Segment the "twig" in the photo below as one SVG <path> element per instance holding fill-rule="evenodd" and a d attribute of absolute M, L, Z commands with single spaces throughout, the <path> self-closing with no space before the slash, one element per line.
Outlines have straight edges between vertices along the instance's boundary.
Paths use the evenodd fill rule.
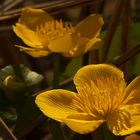
<path fill-rule="evenodd" d="M 131 17 L 131 1 L 129 0 L 123 0 L 125 1 L 124 4 L 124 9 L 122 17 L 122 22 L 121 37 L 121 50 L 122 54 L 126 52 L 128 48 L 129 31 L 130 27 Z M 126 74 L 127 73 L 126 70 L 126 64 L 127 66 L 126 62 L 122 67 L 122 69 L 124 72 L 126 77 L 127 77 Z"/>
<path fill-rule="evenodd" d="M 72 83 L 73 79 L 73 77 L 72 77 L 68 79 L 59 83 L 59 87 L 62 88 L 62 87 Z"/>
<path fill-rule="evenodd" d="M 131 8 L 130 4 L 131 6 L 130 0 L 125 0 L 124 5 L 125 6 L 122 18 L 122 32 L 121 41 L 122 45 L 121 43 L 122 53 L 125 53 L 127 51 L 128 41 L 128 35 L 130 26 L 131 18 Z"/>
<path fill-rule="evenodd" d="M 10 1 L 6 3 L 3 4 L 3 10 L 2 8 L 3 13 L 11 9 L 23 1 L 21 0 L 13 0 L 11 1 Z"/>
<path fill-rule="evenodd" d="M 95 2 L 100 2 L 103 0 L 52 0 L 54 1 L 49 1 L 43 4 L 39 4 L 31 7 L 36 8 L 37 8 L 45 10 L 50 13 L 62 12 L 63 11 L 70 8 L 77 7 L 84 5 L 84 6 Z M 0 21 L 11 19 L 16 18 L 20 16 L 21 12 L 22 9 L 15 9 L 17 10 L 13 10 L 8 12 L 3 13 L 3 16 L 0 16 Z"/>
<path fill-rule="evenodd" d="M 118 23 L 118 22 L 120 18 L 121 12 L 123 8 L 123 6 L 124 0 L 120 0 L 119 3 L 117 3 L 115 12 L 110 21 L 109 28 L 104 41 L 103 50 L 102 58 L 102 62 L 105 62 L 107 57 L 110 46 L 113 38 L 113 36 L 116 30 Z"/>
<path fill-rule="evenodd" d="M 68 79 L 59 83 L 59 88 L 63 88 L 61 87 L 71 84 L 73 80 L 73 77 L 72 77 Z M 38 95 L 44 91 L 50 90 L 54 88 L 52 86 L 48 88 L 40 91 L 32 95 L 34 97 Z"/>
<path fill-rule="evenodd" d="M 0 120 L 0 134 L 4 139 L 5 140 L 17 140 L 17 139 L 13 134 L 8 127 L 4 122 L 1 117 Z"/>
<path fill-rule="evenodd" d="M 132 49 L 123 54 L 116 59 L 112 61 L 112 64 L 118 66 L 119 66 L 123 64 L 133 57 L 139 53 L 140 53 L 140 44 L 139 44 Z"/>

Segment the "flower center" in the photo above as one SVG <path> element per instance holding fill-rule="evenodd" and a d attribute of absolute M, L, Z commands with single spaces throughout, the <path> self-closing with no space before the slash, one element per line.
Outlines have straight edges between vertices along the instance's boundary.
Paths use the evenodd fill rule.
<path fill-rule="evenodd" d="M 65 23 L 63 22 L 61 21 L 63 20 L 57 21 L 59 20 L 54 20 L 46 22 L 45 23 L 38 26 L 37 25 L 36 32 L 37 34 L 44 46 L 48 45 L 50 42 L 65 35 L 70 33 L 70 34 L 74 32 L 74 29 L 70 23 L 69 25 L 66 21 Z"/>
<path fill-rule="evenodd" d="M 80 111 L 95 115 L 99 115 L 105 118 L 111 113 L 115 111 L 116 111 L 121 104 L 124 98 L 125 94 L 125 90 L 126 86 L 123 80 L 112 77 L 107 79 L 102 78 L 95 81 L 90 81 L 90 84 L 84 83 L 86 84 L 81 87 L 77 87 L 78 93 L 75 99 L 73 100 L 78 110 L 80 110 Z M 118 83 L 118 85 L 113 85 L 116 83 Z"/>

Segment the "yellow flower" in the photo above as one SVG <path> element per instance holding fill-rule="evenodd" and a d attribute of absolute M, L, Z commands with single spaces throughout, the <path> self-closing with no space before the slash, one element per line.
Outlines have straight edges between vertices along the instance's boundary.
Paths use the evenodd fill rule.
<path fill-rule="evenodd" d="M 74 78 L 74 83 L 78 92 L 78 93 L 73 92 L 61 89 L 57 89 L 44 92 L 37 96 L 35 101 L 38 106 L 43 113 L 47 116 L 57 121 L 64 123 L 74 131 L 81 134 L 85 134 L 94 131 L 97 127 L 105 121 L 110 131 L 116 135 L 125 135 L 133 133 L 140 130 L 140 76 L 136 77 L 127 87 L 125 82 L 123 72 L 117 68 L 111 65 L 103 64 L 98 64 L 96 65 L 89 65 L 82 68 L 77 72 Z"/>
<path fill-rule="evenodd" d="M 21 17 L 14 27 L 13 25 L 13 29 L 17 36 L 23 40 L 25 44 L 29 46 L 29 47 L 18 46 L 22 52 L 23 51 L 34 57 L 37 57 L 46 56 L 53 52 L 60 53 L 65 56 L 67 57 L 71 57 L 83 54 L 95 46 L 96 43 L 100 41 L 98 37 L 100 31 L 103 24 L 103 20 L 101 16 L 93 14 L 89 16 L 81 22 L 76 26 L 74 27 L 70 24 L 62 22 L 62 20 L 55 20 L 49 15 L 44 11 L 40 9 L 26 8 L 22 11 Z"/>

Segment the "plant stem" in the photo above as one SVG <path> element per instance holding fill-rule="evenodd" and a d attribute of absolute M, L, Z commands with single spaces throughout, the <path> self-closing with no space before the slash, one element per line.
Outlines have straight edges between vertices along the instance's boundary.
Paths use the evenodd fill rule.
<path fill-rule="evenodd" d="M 63 132 L 61 128 L 60 123 L 57 122 L 51 119 L 49 121 L 49 128 L 53 136 L 54 140 L 65 140 Z M 60 63 L 60 55 L 58 54 L 54 54 L 54 59 L 53 57 L 54 61 L 53 60 L 54 66 L 53 64 L 54 67 L 53 68 L 54 72 L 53 75 L 54 73 L 53 77 L 54 75 L 53 80 L 53 89 L 55 89 L 59 87 L 59 77 Z"/>
<path fill-rule="evenodd" d="M 0 120 L 0 134 L 4 139 L 5 140 L 17 140 L 17 139 L 9 129 L 7 125 L 6 125 L 2 119 L 1 117 Z"/>
<path fill-rule="evenodd" d="M 100 61 L 99 54 L 99 50 L 94 50 L 90 52 L 89 57 L 89 64 L 98 64 Z"/>
<path fill-rule="evenodd" d="M 102 60 L 102 62 L 105 62 L 106 61 L 110 46 L 115 32 L 118 24 L 118 22 L 120 18 L 120 16 L 122 12 L 124 0 L 120 0 L 116 5 L 116 10 L 110 21 L 109 28 L 105 38 L 103 49 Z"/>
<path fill-rule="evenodd" d="M 126 52 L 128 50 L 129 38 L 129 33 L 131 21 L 131 1 L 129 0 L 125 0 L 124 3 L 124 10 L 122 15 L 122 19 L 121 34 L 121 50 L 122 54 Z M 126 69 L 127 63 L 124 63 L 121 68 L 124 72 L 125 77 L 127 77 L 127 73 Z"/>
<path fill-rule="evenodd" d="M 54 54 L 53 63 L 53 72 L 54 70 L 53 75 L 53 87 L 54 89 L 58 88 L 59 84 L 59 77 L 60 63 L 60 55 L 58 54 Z"/>
<path fill-rule="evenodd" d="M 114 64 L 112 65 L 119 66 L 125 63 L 130 59 L 139 53 L 140 53 L 140 44 L 138 44 L 138 45 L 132 48 L 132 49 L 121 55 L 115 60 L 110 63 Z"/>

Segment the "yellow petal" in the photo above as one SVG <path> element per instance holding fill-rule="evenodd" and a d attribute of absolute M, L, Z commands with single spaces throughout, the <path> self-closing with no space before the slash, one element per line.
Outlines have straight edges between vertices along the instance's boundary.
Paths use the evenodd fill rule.
<path fill-rule="evenodd" d="M 44 114 L 49 117 L 53 119 L 58 121 L 62 121 L 62 119 L 65 119 L 68 115 L 76 113 L 78 113 L 77 109 L 76 108 L 73 103 L 72 99 L 75 98 L 76 94 L 76 93 L 65 90 L 59 89 L 57 90 L 53 90 L 47 91 L 42 93 L 37 96 L 35 101 L 37 105 Z"/>
<path fill-rule="evenodd" d="M 91 85 L 91 81 L 92 82 L 95 84 L 99 83 L 97 82 L 99 81 L 103 82 L 103 84 L 106 88 L 107 86 L 107 80 L 108 82 L 110 78 L 112 78 L 116 79 L 114 78 L 121 79 L 123 83 L 124 82 L 123 79 L 124 81 L 123 76 L 124 78 L 123 72 L 116 67 L 112 66 L 113 65 L 103 64 L 98 64 L 94 65 L 88 65 L 83 67 L 79 70 L 78 71 L 75 76 L 74 78 L 74 82 L 76 86 L 77 87 L 81 87 L 86 84 Z M 114 83 L 114 86 L 119 85 L 119 83 Z"/>
<path fill-rule="evenodd" d="M 49 49 L 53 52 L 66 52 L 73 48 L 74 47 L 74 43 L 73 38 L 71 35 L 72 34 L 68 34 L 66 35 L 61 37 L 57 39 L 52 41 L 48 46 Z"/>
<path fill-rule="evenodd" d="M 21 18 L 20 16 L 19 23 L 20 23 L 25 25 L 32 30 L 35 30 L 37 25 L 39 25 L 45 22 L 49 21 L 53 19 L 50 15 L 43 10 L 39 9 L 35 9 L 28 7 L 26 9 L 25 7 L 22 11 Z"/>
<path fill-rule="evenodd" d="M 87 43 L 85 51 L 87 52 L 89 50 L 96 47 L 98 42 L 102 41 L 101 40 L 100 38 L 96 38 L 96 37 L 92 39 Z"/>
<path fill-rule="evenodd" d="M 116 135 L 126 135 L 134 133 L 138 131 L 140 131 L 140 103 L 138 104 L 126 105 L 122 106 L 119 110 L 111 114 L 107 119 L 107 124 L 109 128 L 112 132 L 113 133 Z"/>
<path fill-rule="evenodd" d="M 139 89 L 140 91 L 140 76 L 137 76 L 127 87 L 126 92 L 126 96 L 127 96 L 134 90 L 138 90 Z"/>
<path fill-rule="evenodd" d="M 130 105 L 135 103 L 139 103 L 140 101 L 140 89 L 134 89 L 136 90 L 132 90 L 127 97 L 124 97 L 125 101 L 124 99 L 123 104 L 129 104 L 127 105 L 131 104 Z"/>
<path fill-rule="evenodd" d="M 104 122 L 105 121 L 100 118 L 93 116 L 90 115 L 85 113 L 86 114 L 82 113 L 78 113 L 80 114 L 74 114 L 70 115 L 64 120 L 63 121 L 66 125 L 74 131 L 81 134 L 86 134 L 91 132 L 98 128 L 100 124 Z"/>
<path fill-rule="evenodd" d="M 41 49 L 29 48 L 17 45 L 16 46 L 20 48 L 20 50 L 25 52 L 33 57 L 41 57 L 49 55 L 51 52 L 50 51 Z"/>
<path fill-rule="evenodd" d="M 125 94 L 126 98 L 124 101 L 124 103 L 128 104 L 135 103 L 139 103 L 140 101 L 140 76 L 138 76 L 127 86 L 126 91 L 126 96 Z"/>
<path fill-rule="evenodd" d="M 129 136 L 125 136 L 127 137 L 123 140 L 140 140 L 140 136 L 135 134 L 133 134 Z"/>
<path fill-rule="evenodd" d="M 72 54 L 75 53 L 75 54 L 80 53 L 85 53 L 85 48 L 86 44 L 89 40 L 86 38 L 81 38 L 78 34 L 72 33 L 74 34 L 68 34 L 57 39 L 52 41 L 48 46 L 49 49 L 53 52 L 57 52 L 61 53 L 68 54 L 69 57 L 70 55 L 70 57 L 74 55 Z M 81 52 L 78 52 L 79 50 Z M 71 53 L 72 51 L 73 53 Z M 78 48 L 78 51 L 77 50 Z"/>
<path fill-rule="evenodd" d="M 74 37 L 75 39 L 75 44 L 73 45 L 76 45 L 67 52 L 63 53 L 63 56 L 68 57 L 72 57 L 79 56 L 84 54 L 91 49 L 91 48 L 96 47 L 97 43 L 97 42 L 102 41 L 98 38 L 94 38 L 90 40 L 86 38 L 82 37 L 78 36 L 80 37 Z"/>
<path fill-rule="evenodd" d="M 127 87 L 126 91 L 128 94 L 132 91 L 138 89 L 140 89 L 140 76 L 137 76 Z"/>
<path fill-rule="evenodd" d="M 68 57 L 73 57 L 82 55 L 88 51 L 86 47 L 88 42 L 89 42 L 89 39 L 80 37 L 75 35 L 74 37 L 73 35 L 73 46 L 71 46 L 71 48 L 67 51 L 63 53 L 63 56 Z"/>
<path fill-rule="evenodd" d="M 17 23 L 14 27 L 13 25 L 13 29 L 17 36 L 21 38 L 24 42 L 26 45 L 36 48 L 42 48 L 43 47 L 40 42 L 39 38 L 36 36 L 35 32 L 33 32 L 33 31 L 29 29 L 25 26 L 21 24 Z"/>
<path fill-rule="evenodd" d="M 98 36 L 103 24 L 104 23 L 102 18 L 101 15 L 97 15 L 93 14 L 91 15 L 86 18 L 75 27 L 75 30 L 80 33 L 81 36 L 86 37 L 90 39 L 94 37 L 97 37 Z"/>

